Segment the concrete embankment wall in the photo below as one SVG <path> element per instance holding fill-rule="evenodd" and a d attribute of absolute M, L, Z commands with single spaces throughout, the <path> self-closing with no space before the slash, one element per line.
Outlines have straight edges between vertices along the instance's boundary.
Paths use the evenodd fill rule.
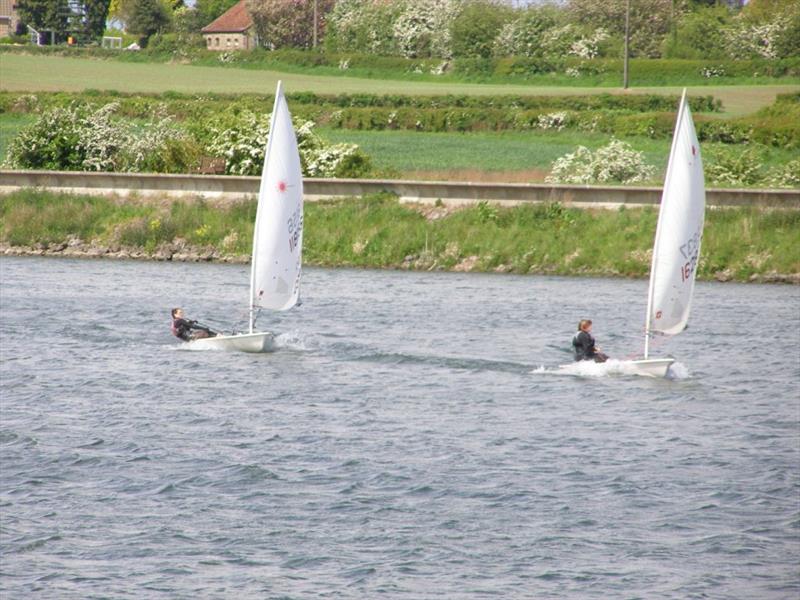
<path fill-rule="evenodd" d="M 661 187 L 581 186 L 541 184 L 521 184 L 352 179 L 328 179 L 306 178 L 304 182 L 305 198 L 310 201 L 388 192 L 396 194 L 402 201 L 432 203 L 440 200 L 446 204 L 469 204 L 482 201 L 510 205 L 532 202 L 560 202 L 567 206 L 606 208 L 616 208 L 623 205 L 630 206 L 657 205 L 660 201 Z M 0 193 L 25 188 L 39 188 L 48 190 L 97 195 L 194 197 L 201 196 L 211 199 L 236 200 L 257 195 L 259 186 L 259 177 L 195 175 L 0 170 Z M 800 190 L 718 189 L 708 189 L 707 205 L 723 207 L 746 206 L 800 209 Z"/>

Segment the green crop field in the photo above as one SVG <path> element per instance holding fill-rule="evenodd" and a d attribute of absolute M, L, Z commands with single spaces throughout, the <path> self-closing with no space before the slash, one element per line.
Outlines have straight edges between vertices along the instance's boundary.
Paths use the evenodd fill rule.
<path fill-rule="evenodd" d="M 195 66 L 170 63 L 137 63 L 81 58 L 3 53 L 0 57 L 0 89 L 10 91 L 79 91 L 91 89 L 157 93 L 167 91 L 187 92 L 270 93 L 281 78 L 289 92 L 310 91 L 327 94 L 350 93 L 403 94 L 469 94 L 492 95 L 502 94 L 555 95 L 619 92 L 616 88 L 592 87 L 555 87 L 536 85 L 515 85 L 364 79 L 350 77 L 289 73 L 257 69 Z M 711 94 L 723 101 L 726 116 L 737 116 L 750 113 L 773 102 L 777 94 L 800 90 L 800 85 L 756 86 L 689 86 L 689 94 Z M 651 93 L 680 94 L 681 88 L 676 86 L 635 88 L 625 93 Z"/>
<path fill-rule="evenodd" d="M 612 137 L 607 134 L 572 131 L 550 132 L 542 131 L 507 132 L 437 133 L 402 131 L 363 131 L 320 128 L 319 133 L 331 142 L 357 143 L 371 157 L 379 174 L 414 179 L 526 182 L 541 182 L 557 158 L 575 150 L 579 144 L 595 150 L 608 143 Z M 652 184 L 663 181 L 671 140 L 632 137 L 625 139 L 634 149 L 644 153 L 646 162 L 657 168 Z M 772 147 L 764 149 L 763 162 L 766 169 L 783 164 L 795 158 L 796 151 Z M 721 148 L 720 144 L 708 143 L 703 146 L 705 152 Z"/>

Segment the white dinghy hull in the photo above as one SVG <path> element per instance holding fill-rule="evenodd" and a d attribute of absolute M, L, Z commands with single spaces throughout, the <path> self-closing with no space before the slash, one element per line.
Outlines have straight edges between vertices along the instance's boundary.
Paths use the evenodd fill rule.
<path fill-rule="evenodd" d="M 668 357 L 663 359 L 642 359 L 628 362 L 635 370 L 635 374 L 645 376 L 660 378 L 666 377 L 669 368 L 676 360 Z"/>
<path fill-rule="evenodd" d="M 198 339 L 187 343 L 185 348 L 193 350 L 204 350 L 235 351 L 253 353 L 271 352 L 275 350 L 275 335 L 268 332 L 258 332 L 258 333 L 211 337 Z"/>

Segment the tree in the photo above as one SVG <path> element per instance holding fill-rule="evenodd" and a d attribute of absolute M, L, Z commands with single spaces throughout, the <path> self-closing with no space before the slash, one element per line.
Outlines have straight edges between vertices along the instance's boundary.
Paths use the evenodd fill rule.
<path fill-rule="evenodd" d="M 327 49 L 333 52 L 357 52 L 365 54 L 391 55 L 397 53 L 397 41 L 394 35 L 393 26 L 398 17 L 404 10 L 403 2 L 382 0 L 337 0 L 333 9 L 326 17 L 326 22 L 324 42 Z"/>
<path fill-rule="evenodd" d="M 54 32 L 56 42 L 64 40 L 68 33 L 70 17 L 72 12 L 67 0 L 17 0 L 16 6 L 18 10 L 21 21 L 39 31 L 48 30 Z"/>
<path fill-rule="evenodd" d="M 209 24 L 237 3 L 240 0 L 196 0 L 195 5 L 195 9 L 197 13 L 197 19 L 202 28 Z"/>
<path fill-rule="evenodd" d="M 325 16 L 332 10 L 336 0 L 247 0 L 247 8 L 252 18 L 259 37 L 266 46 L 273 48 L 287 47 L 304 48 L 309 48 L 313 45 L 314 35 L 314 8 L 316 3 L 318 13 L 317 24 L 317 37 L 321 39 L 325 24 Z"/>
<path fill-rule="evenodd" d="M 171 22 L 169 10 L 160 0 L 132 0 L 130 16 L 127 21 L 127 27 L 129 32 L 140 37 L 139 45 L 145 47 L 150 37 L 167 29 Z"/>
<path fill-rule="evenodd" d="M 477 57 L 488 58 L 492 56 L 495 39 L 503 25 L 509 21 L 512 16 L 511 9 L 483 0 L 473 0 L 466 5 L 456 17 L 450 27 L 451 33 L 453 57 Z"/>
<path fill-rule="evenodd" d="M 730 10 L 723 6 L 710 6 L 700 8 L 688 14 L 677 24 L 676 39 L 669 49 L 669 56 L 675 58 L 727 58 L 726 29 L 730 27 L 732 16 Z"/>
<path fill-rule="evenodd" d="M 105 31 L 105 27 L 111 0 L 83 0 L 82 4 L 83 6 L 83 33 L 87 40 L 97 41 L 102 38 Z"/>
<path fill-rule="evenodd" d="M 631 41 L 630 51 L 632 56 L 659 57 L 663 40 L 669 31 L 671 20 L 679 17 L 679 7 L 673 6 L 673 0 L 636 0 L 631 3 L 630 21 Z M 601 27 L 618 36 L 624 36 L 626 0 L 568 0 L 567 8 L 571 18 L 576 23 L 589 25 L 593 27 Z"/>

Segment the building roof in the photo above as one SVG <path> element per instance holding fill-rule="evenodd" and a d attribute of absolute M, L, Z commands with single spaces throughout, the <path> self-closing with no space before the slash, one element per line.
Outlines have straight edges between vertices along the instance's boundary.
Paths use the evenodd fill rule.
<path fill-rule="evenodd" d="M 250 28 L 253 24 L 252 19 L 247 9 L 245 0 L 240 0 L 231 8 L 202 29 L 202 33 L 234 33 L 243 32 Z"/>

